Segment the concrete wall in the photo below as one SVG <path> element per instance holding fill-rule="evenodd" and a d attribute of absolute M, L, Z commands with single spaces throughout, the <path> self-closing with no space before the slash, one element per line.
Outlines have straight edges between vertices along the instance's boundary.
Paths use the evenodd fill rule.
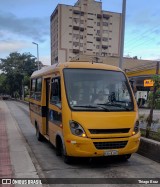
<path fill-rule="evenodd" d="M 142 155 L 155 161 L 160 163 L 160 142 L 152 140 L 142 137 L 141 136 L 140 146 L 138 152 L 138 154 Z"/>

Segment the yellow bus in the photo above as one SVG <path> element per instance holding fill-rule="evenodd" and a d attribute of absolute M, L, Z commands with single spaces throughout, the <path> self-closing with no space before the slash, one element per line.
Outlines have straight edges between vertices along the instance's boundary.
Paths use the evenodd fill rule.
<path fill-rule="evenodd" d="M 66 163 L 70 161 L 72 157 L 97 157 L 118 155 L 126 160 L 130 158 L 131 154 L 137 151 L 140 141 L 140 136 L 137 105 L 129 82 L 123 71 L 117 67 L 111 66 L 105 64 L 85 62 L 67 62 L 53 65 L 34 72 L 31 77 L 30 100 L 29 106 L 31 122 L 35 126 L 37 138 L 41 141 L 44 137 L 48 140 L 55 146 L 57 155 L 61 155 Z"/>

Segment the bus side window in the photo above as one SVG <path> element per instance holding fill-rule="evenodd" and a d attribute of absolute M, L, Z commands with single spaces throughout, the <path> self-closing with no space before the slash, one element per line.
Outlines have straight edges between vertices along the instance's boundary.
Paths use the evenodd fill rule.
<path fill-rule="evenodd" d="M 61 89 L 60 82 L 60 78 L 59 77 L 57 78 L 53 78 L 51 84 L 51 93 L 50 102 L 55 105 L 59 107 L 60 109 L 61 107 Z"/>
<path fill-rule="evenodd" d="M 41 100 L 41 96 L 42 82 L 42 78 L 37 78 L 36 81 L 36 90 L 35 95 L 36 99 L 35 97 L 36 100 Z"/>
<path fill-rule="evenodd" d="M 30 91 L 31 89 L 30 93 L 30 97 L 33 98 L 35 97 L 35 93 L 36 83 L 36 79 L 31 79 L 31 87 Z"/>

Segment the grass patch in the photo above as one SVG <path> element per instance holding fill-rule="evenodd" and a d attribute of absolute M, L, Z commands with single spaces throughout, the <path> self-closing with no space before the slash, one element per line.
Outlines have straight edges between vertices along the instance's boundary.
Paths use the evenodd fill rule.
<path fill-rule="evenodd" d="M 159 128 L 158 132 L 152 131 L 150 131 L 149 138 L 150 139 L 155 140 L 160 142 L 160 130 Z M 146 133 L 146 129 L 140 129 L 141 133 L 141 136 L 144 137 L 145 137 Z"/>

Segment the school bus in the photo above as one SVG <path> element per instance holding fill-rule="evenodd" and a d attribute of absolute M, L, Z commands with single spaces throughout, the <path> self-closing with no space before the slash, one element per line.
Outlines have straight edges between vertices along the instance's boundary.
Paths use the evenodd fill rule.
<path fill-rule="evenodd" d="M 57 155 L 61 155 L 66 163 L 70 161 L 72 157 L 92 157 L 111 156 L 116 155 L 126 160 L 130 158 L 131 154 L 137 151 L 140 141 L 140 136 L 137 105 L 129 82 L 124 72 L 117 67 L 99 63 L 81 62 L 66 62 L 52 65 L 34 72 L 31 77 L 30 100 L 29 106 L 30 110 L 30 118 L 32 123 L 36 129 L 36 134 L 39 141 L 45 138 L 51 142 L 55 146 Z"/>

